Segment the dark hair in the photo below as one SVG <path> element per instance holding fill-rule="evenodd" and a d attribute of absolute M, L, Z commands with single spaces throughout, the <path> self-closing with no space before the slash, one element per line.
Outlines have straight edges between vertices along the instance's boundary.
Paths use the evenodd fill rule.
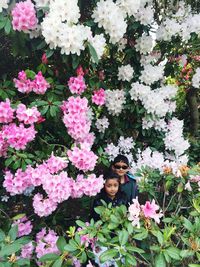
<path fill-rule="evenodd" d="M 118 179 L 120 182 L 120 176 L 111 170 L 107 171 L 103 176 L 105 181 L 109 179 Z"/>
<path fill-rule="evenodd" d="M 119 162 L 122 162 L 128 165 L 129 167 L 129 161 L 127 157 L 123 155 L 117 155 L 119 156 L 115 157 L 113 163 L 112 162 L 113 165 Z"/>

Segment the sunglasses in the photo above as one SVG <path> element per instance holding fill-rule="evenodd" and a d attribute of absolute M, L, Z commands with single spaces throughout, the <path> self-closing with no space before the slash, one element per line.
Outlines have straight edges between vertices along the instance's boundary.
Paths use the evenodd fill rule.
<path fill-rule="evenodd" d="M 126 165 L 122 166 L 118 165 L 114 165 L 114 168 L 120 170 L 118 169 L 123 169 L 124 170 L 128 169 L 128 166 L 127 165 L 125 166 Z"/>

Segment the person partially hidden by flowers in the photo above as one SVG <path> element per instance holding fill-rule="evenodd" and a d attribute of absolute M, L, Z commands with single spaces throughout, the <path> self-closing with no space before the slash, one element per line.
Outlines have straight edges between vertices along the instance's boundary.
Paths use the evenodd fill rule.
<path fill-rule="evenodd" d="M 128 203 L 130 203 L 131 204 L 134 198 L 135 199 L 138 195 L 138 189 L 136 181 L 136 179 L 130 172 L 130 166 L 129 161 L 127 157 L 123 155 L 118 155 L 114 160 L 112 163 L 111 167 L 113 172 L 114 172 L 120 177 L 121 191 L 125 193 L 127 197 Z"/>

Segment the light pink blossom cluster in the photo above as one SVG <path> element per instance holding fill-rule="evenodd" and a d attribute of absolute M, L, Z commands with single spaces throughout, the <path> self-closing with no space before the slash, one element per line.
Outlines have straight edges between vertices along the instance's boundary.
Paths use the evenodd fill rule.
<path fill-rule="evenodd" d="M 97 105 L 101 106 L 105 104 L 106 98 L 105 90 L 102 88 L 100 88 L 100 89 L 93 92 L 92 101 L 94 103 Z"/>
<path fill-rule="evenodd" d="M 47 232 L 46 228 L 43 228 L 36 236 L 36 240 L 37 244 L 35 249 L 36 255 L 38 259 L 44 255 L 50 253 L 54 253 L 59 254 L 59 251 L 57 247 L 56 243 L 58 239 L 58 235 L 52 230 L 49 229 Z"/>
<path fill-rule="evenodd" d="M 80 95 L 85 91 L 86 87 L 85 80 L 84 82 L 84 77 L 81 75 L 80 75 L 76 77 L 70 77 L 70 78 L 68 82 L 69 90 L 70 88 L 71 93 L 79 94 Z"/>
<path fill-rule="evenodd" d="M 23 31 L 30 30 L 34 30 L 36 27 L 38 21 L 36 15 L 36 11 L 34 8 L 34 4 L 29 0 L 26 1 L 17 3 L 11 13 L 13 18 L 12 21 L 12 25 L 14 30 Z"/>
<path fill-rule="evenodd" d="M 32 257 L 33 252 L 34 248 L 32 240 L 31 242 L 30 242 L 22 247 L 21 252 L 20 258 L 29 259 L 33 258 Z"/>
<path fill-rule="evenodd" d="M 10 102 L 9 98 L 8 100 L 7 98 L 5 102 L 0 102 L 0 123 L 8 123 L 12 122 L 12 121 L 14 118 L 14 109 L 11 108 Z"/>
<path fill-rule="evenodd" d="M 78 175 L 75 182 L 75 180 L 73 180 L 72 184 L 72 188 L 71 197 L 74 198 L 81 198 L 84 194 L 88 196 L 94 196 L 98 193 L 100 192 L 104 185 L 104 181 L 103 176 L 99 176 L 98 179 L 95 174 L 91 174 L 86 178 L 82 175 Z"/>
<path fill-rule="evenodd" d="M 57 207 L 57 203 L 52 200 L 53 199 L 48 198 L 48 197 L 44 199 L 42 194 L 38 193 L 33 197 L 33 205 L 34 211 L 37 215 L 41 217 L 50 215 L 51 213 L 55 211 Z"/>
<path fill-rule="evenodd" d="M 155 200 L 152 200 L 152 202 L 148 201 L 146 201 L 145 205 L 140 205 L 137 198 L 135 199 L 133 199 L 133 204 L 130 205 L 128 209 L 129 212 L 128 219 L 133 222 L 132 223 L 133 226 L 138 226 L 136 227 L 140 228 L 140 220 L 141 218 L 145 218 L 154 219 L 154 220 L 156 223 L 160 223 L 160 218 L 163 217 L 162 211 L 158 212 L 159 208 L 159 206 L 155 204 Z"/>
<path fill-rule="evenodd" d="M 74 166 L 80 170 L 85 171 L 92 171 L 94 168 L 96 164 L 98 157 L 91 151 L 87 148 L 80 148 L 76 146 L 75 146 L 71 149 L 73 150 L 68 150 L 67 154 L 70 160 Z"/>
<path fill-rule="evenodd" d="M 25 235 L 29 235 L 31 233 L 33 226 L 30 220 L 28 220 L 26 216 L 22 217 L 21 219 L 14 221 L 13 225 L 17 225 L 18 227 L 18 237 L 20 237 Z"/>
<path fill-rule="evenodd" d="M 88 117 L 88 110 L 89 110 L 88 106 L 88 102 L 86 98 L 76 97 L 71 96 L 67 101 L 63 102 L 63 104 L 61 107 L 64 113 L 63 121 L 68 131 L 68 134 L 74 139 L 79 142 L 80 142 L 84 141 L 87 137 L 89 133 L 91 124 L 91 122 Z"/>
<path fill-rule="evenodd" d="M 1 130 L 2 130 L 2 137 L 9 146 L 18 150 L 22 149 L 23 151 L 26 147 L 27 143 L 28 143 L 34 140 L 36 133 L 34 126 L 32 125 L 29 127 L 28 128 L 24 127 L 24 124 L 20 123 L 18 127 L 15 123 L 12 123 L 8 125 L 4 125 Z"/>
<path fill-rule="evenodd" d="M 15 86 L 18 90 L 19 92 L 24 93 L 29 93 L 33 91 L 34 92 L 37 94 L 45 94 L 46 90 L 50 87 L 49 83 L 47 82 L 43 76 L 41 71 L 38 72 L 38 74 L 36 74 L 34 80 L 32 80 L 28 79 L 26 74 L 25 71 L 21 71 L 18 75 L 18 79 L 16 78 L 13 79 Z"/>
<path fill-rule="evenodd" d="M 16 116 L 19 121 L 24 123 L 25 124 L 32 124 L 38 122 L 38 121 L 41 116 L 41 114 L 36 107 L 28 108 L 23 104 L 19 104 L 16 111 Z"/>
<path fill-rule="evenodd" d="M 185 189 L 189 191 L 192 191 L 193 190 L 191 184 L 192 183 L 194 183 L 198 185 L 198 189 L 200 192 L 200 175 L 190 175 L 188 182 L 185 184 Z"/>

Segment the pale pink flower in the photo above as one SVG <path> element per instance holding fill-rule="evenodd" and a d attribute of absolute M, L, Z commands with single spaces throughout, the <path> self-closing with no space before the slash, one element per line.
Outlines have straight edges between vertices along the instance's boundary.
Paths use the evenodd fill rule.
<path fill-rule="evenodd" d="M 34 249 L 33 242 L 29 242 L 29 243 L 23 246 L 21 250 L 21 253 L 20 258 L 31 259 L 32 257 L 33 251 Z"/>
<path fill-rule="evenodd" d="M 50 84 L 47 82 L 43 76 L 41 71 L 39 71 L 37 75 L 35 77 L 33 83 L 34 83 L 33 86 L 33 91 L 37 94 L 43 94 L 41 95 L 45 94 L 46 91 L 49 87 L 50 89 Z"/>
<path fill-rule="evenodd" d="M 18 237 L 24 236 L 25 235 L 29 235 L 31 233 L 33 226 L 33 224 L 32 226 L 30 219 L 29 221 L 25 215 L 24 217 L 16 221 L 14 221 L 13 225 L 18 225 Z"/>
<path fill-rule="evenodd" d="M 94 103 L 97 105 L 101 106 L 105 104 L 106 98 L 105 90 L 102 88 L 100 88 L 100 89 L 93 92 L 92 101 Z"/>
<path fill-rule="evenodd" d="M 16 116 L 20 122 L 23 122 L 25 124 L 32 124 L 37 122 L 41 116 L 40 112 L 38 111 L 36 107 L 28 108 L 23 104 L 19 104 L 16 111 Z"/>
<path fill-rule="evenodd" d="M 185 190 L 192 191 L 192 188 L 190 182 L 188 181 L 185 185 Z"/>
<path fill-rule="evenodd" d="M 58 172 L 66 168 L 67 168 L 68 164 L 68 162 L 66 158 L 59 157 L 55 156 L 52 154 L 50 158 L 45 162 L 46 166 L 49 170 L 49 172 L 53 174 Z"/>
<path fill-rule="evenodd" d="M 68 81 L 68 85 L 71 92 L 71 93 L 75 93 L 80 95 L 81 94 L 85 91 L 86 87 L 86 86 L 83 76 L 80 75 L 76 77 L 70 77 L 70 80 Z"/>
<path fill-rule="evenodd" d="M 38 21 L 36 15 L 36 11 L 34 8 L 34 4 L 29 0 L 26 1 L 17 3 L 11 13 L 13 18 L 12 21 L 12 25 L 14 30 L 23 31 L 30 30 L 34 30 L 36 27 Z"/>
<path fill-rule="evenodd" d="M 44 199 L 43 200 L 43 196 L 40 194 L 38 193 L 34 196 L 33 201 L 33 207 L 36 214 L 41 217 L 50 215 L 53 211 L 55 211 L 57 207 L 57 203 L 56 203 L 51 199 L 48 198 Z"/>
<path fill-rule="evenodd" d="M 12 121 L 14 118 L 14 109 L 11 108 L 10 102 L 9 98 L 8 100 L 7 98 L 5 102 L 0 102 L 0 123 L 8 123 L 12 122 Z"/>
<path fill-rule="evenodd" d="M 132 220 L 132 225 L 138 227 L 136 228 L 140 228 L 140 218 L 139 218 L 141 210 L 141 207 L 138 201 L 138 198 L 132 200 L 133 203 L 129 206 L 128 211 L 129 213 L 128 218 L 131 222 Z"/>
<path fill-rule="evenodd" d="M 33 89 L 34 82 L 29 79 L 28 80 L 25 72 L 26 71 L 22 71 L 18 73 L 18 79 L 14 78 L 13 80 L 16 88 L 17 88 L 19 92 L 24 93 L 30 93 Z"/>

